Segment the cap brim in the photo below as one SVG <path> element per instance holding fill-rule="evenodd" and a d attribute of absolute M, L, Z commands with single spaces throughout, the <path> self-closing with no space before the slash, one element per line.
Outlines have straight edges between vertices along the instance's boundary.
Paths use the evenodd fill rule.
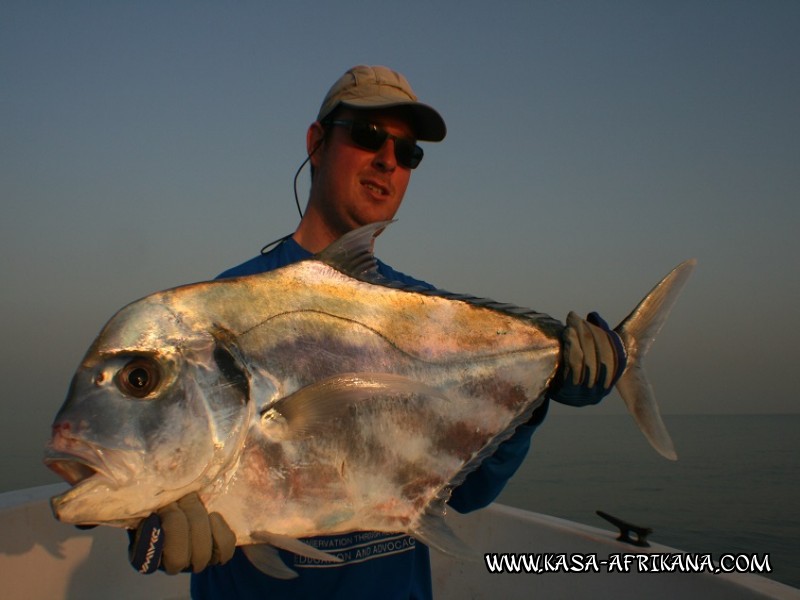
<path fill-rule="evenodd" d="M 418 140 L 438 142 L 444 139 L 446 135 L 446 126 L 443 119 L 435 109 L 428 105 L 418 102 L 408 102 L 392 100 L 387 100 L 385 97 L 368 97 L 341 101 L 339 105 L 359 110 L 376 110 L 394 108 L 401 108 L 409 114 L 411 124 Z"/>

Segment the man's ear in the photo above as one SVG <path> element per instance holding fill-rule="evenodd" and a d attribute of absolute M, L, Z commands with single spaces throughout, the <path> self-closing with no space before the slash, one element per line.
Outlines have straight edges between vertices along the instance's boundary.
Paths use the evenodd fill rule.
<path fill-rule="evenodd" d="M 307 132 L 307 154 L 310 158 L 312 166 L 317 167 L 318 163 L 318 159 L 317 152 L 319 148 L 325 140 L 325 130 L 319 122 L 316 121 L 310 125 Z"/>

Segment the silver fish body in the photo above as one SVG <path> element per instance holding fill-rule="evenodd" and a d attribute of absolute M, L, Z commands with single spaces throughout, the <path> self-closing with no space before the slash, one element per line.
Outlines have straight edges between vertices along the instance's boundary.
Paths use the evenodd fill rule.
<path fill-rule="evenodd" d="M 51 501 L 55 515 L 63 522 L 131 527 L 153 511 L 196 490 L 209 510 L 220 512 L 235 533 L 238 545 L 270 544 L 317 556 L 296 538 L 363 530 L 408 533 L 443 551 L 459 552 L 440 519 L 451 490 L 539 407 L 560 365 L 562 324 L 546 315 L 470 298 L 390 286 L 378 280 L 370 245 L 385 224 L 375 224 L 348 234 L 319 257 L 259 275 L 195 284 L 154 294 L 125 307 L 109 321 L 87 353 L 75 375 L 65 404 L 56 416 L 44 462 L 74 486 Z M 668 275 L 618 329 L 631 356 L 618 387 L 647 435 L 666 456 L 674 453 L 639 362 L 694 265 L 689 261 Z"/>

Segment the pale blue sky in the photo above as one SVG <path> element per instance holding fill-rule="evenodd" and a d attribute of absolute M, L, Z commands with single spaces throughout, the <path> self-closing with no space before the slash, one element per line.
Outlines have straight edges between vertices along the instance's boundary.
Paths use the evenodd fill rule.
<path fill-rule="evenodd" d="M 4 217 L 0 220 L 2 352 L 1 450 L 19 453 L 18 434 L 40 449 L 77 363 L 102 324 L 123 304 L 157 289 L 208 278 L 256 254 L 263 244 L 293 230 L 297 221 L 291 189 L 293 173 L 304 157 L 305 132 L 330 84 L 354 63 L 385 64 L 405 73 L 421 98 L 441 111 L 450 131 L 444 143 L 426 145 L 426 159 L 415 173 L 397 223 L 378 241 L 377 253 L 394 267 L 445 288 L 530 306 L 563 319 L 568 310 L 597 311 L 616 324 L 673 265 L 694 256 L 700 264 L 646 363 L 664 413 L 797 412 L 800 235 L 800 3 L 789 1 L 430 2 L 347 2 L 3 2 L 0 6 L 0 192 Z M 619 411 L 620 401 L 614 396 L 599 411 Z M 307 173 L 302 174 L 300 193 L 307 193 Z"/>

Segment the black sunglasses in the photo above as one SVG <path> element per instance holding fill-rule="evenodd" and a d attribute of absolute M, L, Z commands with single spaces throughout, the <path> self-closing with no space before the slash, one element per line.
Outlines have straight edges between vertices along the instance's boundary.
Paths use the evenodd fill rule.
<path fill-rule="evenodd" d="M 383 146 L 387 139 L 392 139 L 394 142 L 395 156 L 399 165 L 414 170 L 420 163 L 424 154 L 422 149 L 412 140 L 395 136 L 373 124 L 366 121 L 352 120 L 329 120 L 322 123 L 324 125 L 340 126 L 349 128 L 351 141 L 356 145 L 366 150 L 377 152 Z"/>

